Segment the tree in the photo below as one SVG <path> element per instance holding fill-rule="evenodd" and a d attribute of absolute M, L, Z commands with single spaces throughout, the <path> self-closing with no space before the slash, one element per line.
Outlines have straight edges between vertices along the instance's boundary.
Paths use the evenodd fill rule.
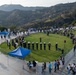
<path fill-rule="evenodd" d="M 0 26 L 0 30 L 2 31 L 7 30 L 7 28 L 3 26 Z"/>

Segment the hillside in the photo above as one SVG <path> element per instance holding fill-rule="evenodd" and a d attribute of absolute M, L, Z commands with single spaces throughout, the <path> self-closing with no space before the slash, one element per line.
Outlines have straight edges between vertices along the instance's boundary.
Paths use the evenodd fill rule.
<path fill-rule="evenodd" d="M 17 9 L 18 10 L 30 11 L 28 10 L 32 11 L 36 11 L 35 10 L 46 8 L 44 7 L 25 7 L 21 5 L 17 4 L 8 4 L 10 5 L 6 4 L 1 6 L 0 5 L 0 10 L 5 11 L 12 11 Z"/>
<path fill-rule="evenodd" d="M 12 25 L 17 26 L 22 26 L 24 28 L 34 27 L 38 28 L 45 27 L 43 28 L 47 27 L 56 26 L 56 27 L 61 26 L 67 26 L 71 24 L 75 25 L 76 21 L 76 12 L 75 14 L 76 10 L 76 2 L 72 3 L 60 4 L 50 7 L 49 7 L 42 9 L 38 9 L 34 11 L 30 10 L 27 11 L 23 10 L 16 9 L 11 11 L 0 11 L 0 25 L 7 26 L 7 27 L 10 26 L 14 26 Z"/>

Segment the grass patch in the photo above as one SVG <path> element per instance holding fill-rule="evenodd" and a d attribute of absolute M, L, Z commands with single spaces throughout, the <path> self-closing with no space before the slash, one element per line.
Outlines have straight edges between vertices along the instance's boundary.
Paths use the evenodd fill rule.
<path fill-rule="evenodd" d="M 36 34 L 32 34 L 28 36 L 26 36 L 24 40 L 27 42 L 28 42 L 28 41 L 32 43 L 33 42 L 36 44 L 36 42 L 40 43 L 40 36 L 42 39 L 42 43 L 46 42 L 46 50 L 44 50 L 43 46 L 41 51 L 40 48 L 40 44 L 37 51 L 36 49 L 36 45 L 35 45 L 35 49 L 33 51 L 31 47 L 31 53 L 27 56 L 24 58 L 27 60 L 36 60 L 40 62 L 45 61 L 53 61 L 58 58 L 59 58 L 60 54 L 61 56 L 61 51 L 56 51 L 55 47 L 56 41 L 58 43 L 58 47 L 62 49 L 64 49 L 65 53 L 69 52 L 67 51 L 69 50 L 73 47 L 72 40 L 69 38 L 68 37 L 56 34 L 50 34 L 48 37 L 47 34 L 41 33 L 34 33 Z M 14 49 L 12 46 L 11 50 L 8 48 L 6 43 L 2 43 L 0 46 L 1 50 L 0 48 L 0 51 L 6 54 L 10 51 Z M 51 44 L 51 50 L 48 50 L 48 45 L 49 41 Z M 66 40 L 66 42 L 64 45 L 64 40 Z"/>

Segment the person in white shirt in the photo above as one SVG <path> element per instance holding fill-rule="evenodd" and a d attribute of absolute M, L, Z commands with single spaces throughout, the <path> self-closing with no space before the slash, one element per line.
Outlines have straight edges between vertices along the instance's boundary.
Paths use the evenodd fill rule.
<path fill-rule="evenodd" d="M 67 66 L 68 74 L 70 74 L 71 69 L 71 65 L 70 64 Z"/>

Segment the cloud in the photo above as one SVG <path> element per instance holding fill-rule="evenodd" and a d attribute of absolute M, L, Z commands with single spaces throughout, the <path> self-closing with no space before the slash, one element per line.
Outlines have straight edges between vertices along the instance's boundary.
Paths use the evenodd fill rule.
<path fill-rule="evenodd" d="M 12 4 L 10 3 L 15 4 L 20 4 L 24 6 L 50 6 L 55 5 L 61 3 L 76 2 L 76 0 L 0 0 L 0 5 L 7 4 Z"/>

